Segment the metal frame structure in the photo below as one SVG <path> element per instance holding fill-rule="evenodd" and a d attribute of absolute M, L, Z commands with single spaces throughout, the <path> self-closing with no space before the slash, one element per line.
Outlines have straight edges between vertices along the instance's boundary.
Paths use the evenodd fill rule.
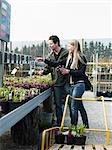
<path fill-rule="evenodd" d="M 52 147 L 55 143 L 55 131 L 58 130 L 63 127 L 64 129 L 68 129 L 68 127 L 64 127 L 64 122 L 66 113 L 69 100 L 80 100 L 93 101 L 100 100 L 102 101 L 104 116 L 105 130 L 103 129 L 86 129 L 86 131 L 102 132 L 105 132 L 106 134 L 106 141 L 105 146 L 108 146 L 109 144 L 109 147 L 109 149 L 107 150 L 111 150 L 112 149 L 111 144 L 110 146 L 109 143 L 110 141 L 110 132 L 112 132 L 112 130 L 109 130 L 108 127 L 107 118 L 107 114 L 104 101 L 104 97 L 103 96 L 94 98 L 74 98 L 69 95 L 67 95 L 65 103 L 63 115 L 61 125 L 60 127 L 55 127 L 44 130 L 42 136 L 42 141 L 41 150 L 46 150 L 51 149 L 53 150 Z M 60 146 L 61 146 L 61 144 L 59 145 L 58 146 L 57 150 L 61 148 Z M 104 144 L 102 150 L 103 150 L 104 147 L 105 149 Z M 95 146 L 90 145 L 93 147 Z M 55 147 L 54 149 L 56 150 Z M 101 146 L 100 144 L 99 146 Z M 55 146 L 56 148 L 56 145 Z"/>

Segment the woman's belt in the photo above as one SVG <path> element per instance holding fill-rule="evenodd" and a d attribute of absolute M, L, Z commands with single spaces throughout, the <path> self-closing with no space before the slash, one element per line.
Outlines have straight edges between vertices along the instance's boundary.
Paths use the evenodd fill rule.
<path fill-rule="evenodd" d="M 84 80 L 80 80 L 78 81 L 77 81 L 74 83 L 70 85 L 74 85 L 80 83 L 84 83 Z"/>

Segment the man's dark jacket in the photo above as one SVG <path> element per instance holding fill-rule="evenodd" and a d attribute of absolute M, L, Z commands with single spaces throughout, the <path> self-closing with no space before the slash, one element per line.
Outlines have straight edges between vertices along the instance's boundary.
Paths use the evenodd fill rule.
<path fill-rule="evenodd" d="M 54 83 L 54 86 L 63 86 L 68 82 L 69 82 L 68 80 L 68 76 L 66 75 L 63 76 L 61 73 L 58 68 L 62 66 L 65 66 L 66 64 L 67 57 L 68 55 L 68 51 L 62 48 L 61 49 L 59 53 L 57 58 L 53 52 L 52 52 L 48 58 L 44 60 L 46 61 L 45 62 L 47 65 L 44 70 L 43 74 L 46 75 L 46 74 L 51 73 L 52 79 Z"/>

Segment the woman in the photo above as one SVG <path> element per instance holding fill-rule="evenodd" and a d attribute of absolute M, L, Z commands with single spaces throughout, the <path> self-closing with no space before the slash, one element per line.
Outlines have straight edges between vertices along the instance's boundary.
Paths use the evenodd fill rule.
<path fill-rule="evenodd" d="M 68 73 L 70 80 L 70 94 L 75 98 L 81 98 L 85 90 L 85 80 L 86 76 L 85 73 L 87 62 L 85 57 L 81 51 L 79 42 L 77 40 L 73 40 L 68 43 L 68 48 L 69 52 L 66 64 L 66 68 L 60 68 L 60 70 L 63 75 L 67 75 Z M 89 127 L 89 126 L 87 114 L 83 104 L 82 100 L 71 100 L 70 106 L 70 110 L 71 124 L 77 125 L 78 121 L 78 112 L 79 110 L 82 118 L 82 119 L 84 126 L 85 124 L 88 129 Z"/>

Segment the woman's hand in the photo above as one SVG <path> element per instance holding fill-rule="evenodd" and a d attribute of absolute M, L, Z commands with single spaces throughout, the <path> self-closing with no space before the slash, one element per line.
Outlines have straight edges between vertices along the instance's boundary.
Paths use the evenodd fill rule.
<path fill-rule="evenodd" d="M 64 75 L 69 74 L 70 70 L 62 67 L 58 69 L 60 70 L 60 72 Z"/>

